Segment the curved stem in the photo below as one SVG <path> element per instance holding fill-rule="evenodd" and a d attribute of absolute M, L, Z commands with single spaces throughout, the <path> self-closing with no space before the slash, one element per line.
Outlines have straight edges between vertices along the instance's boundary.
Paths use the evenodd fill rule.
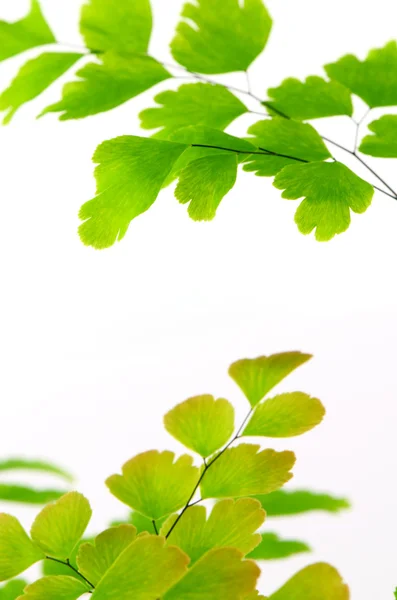
<path fill-rule="evenodd" d="M 69 558 L 65 561 L 48 556 L 44 557 L 48 560 L 61 564 L 68 567 L 76 574 L 80 577 L 93 589 L 95 589 L 95 586 L 77 569 L 70 563 Z"/>

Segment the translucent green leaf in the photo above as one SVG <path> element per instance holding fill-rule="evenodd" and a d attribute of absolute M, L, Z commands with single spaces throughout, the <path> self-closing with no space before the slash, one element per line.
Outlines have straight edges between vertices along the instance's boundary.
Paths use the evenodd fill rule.
<path fill-rule="evenodd" d="M 122 470 L 122 475 L 113 475 L 107 479 L 106 483 L 110 490 L 119 500 L 151 519 L 158 519 L 173 512 L 178 510 L 185 505 L 199 477 L 199 469 L 193 466 L 192 456 L 182 455 L 176 460 L 173 452 L 153 450 L 139 454 L 123 465 Z"/>
<path fill-rule="evenodd" d="M 382 48 L 371 50 L 365 60 L 361 61 L 353 55 L 347 55 L 343 57 L 336 62 L 325 66 L 325 70 L 330 78 L 339 82 L 344 85 L 352 92 L 363 99 L 370 107 L 392 106 L 397 105 L 397 42 L 391 41 Z"/>
<path fill-rule="evenodd" d="M 368 129 L 374 133 L 374 135 L 367 135 L 362 141 L 359 150 L 364 153 L 376 157 L 393 158 L 397 158 L 397 115 L 385 115 L 368 125 Z"/>
<path fill-rule="evenodd" d="M 307 567 L 300 571 L 294 576 L 281 588 L 269 597 L 269 600 L 349 600 L 349 589 L 343 582 L 341 577 L 335 568 L 325 563 L 317 563 Z"/>
<path fill-rule="evenodd" d="M 326 494 L 303 490 L 277 490 L 267 495 L 255 496 L 261 503 L 268 517 L 279 516 L 294 515 L 314 511 L 323 511 L 331 513 L 336 513 L 350 507 L 349 501 L 343 498 L 339 498 Z"/>
<path fill-rule="evenodd" d="M 8 111 L 3 122 L 8 123 L 20 106 L 38 96 L 73 65 L 83 55 L 76 53 L 57 53 L 45 53 L 29 61 L 23 65 L 10 85 L 0 96 L 0 111 Z"/>
<path fill-rule="evenodd" d="M 206 221 L 211 220 L 215 217 L 217 209 L 224 196 L 232 189 L 236 181 L 238 161 L 236 155 L 231 153 L 228 155 L 210 156 L 199 159 L 192 162 L 179 173 L 179 182 L 175 190 L 175 195 L 181 204 L 189 204 L 188 211 L 190 217 L 196 221 Z"/>
<path fill-rule="evenodd" d="M 304 234 L 310 234 L 315 228 L 315 236 L 318 241 L 327 241 L 347 230 L 350 224 L 350 210 L 359 214 L 365 212 L 371 203 L 374 191 L 373 187 L 354 173 L 347 167 L 340 162 L 324 163 L 315 162 L 310 164 L 286 166 L 275 178 L 274 185 L 277 189 L 284 190 L 282 197 L 288 199 L 294 200 L 304 197 L 295 214 L 295 221 L 300 231 Z"/>
<path fill-rule="evenodd" d="M 118 52 L 133 53 L 147 53 L 152 27 L 152 17 L 150 0 L 135 0 L 116 3 L 112 0 L 88 0 L 81 10 L 80 31 L 88 48 L 98 51 L 114 50 Z"/>
<path fill-rule="evenodd" d="M 4 484 L 0 483 L 0 500 L 5 501 L 17 502 L 29 504 L 45 504 L 59 498 L 66 493 L 65 490 L 45 489 L 35 489 L 31 487 L 17 484 Z"/>
<path fill-rule="evenodd" d="M 89 588 L 85 584 L 73 577 L 63 576 L 50 576 L 39 579 L 25 588 L 25 592 L 18 600 L 76 600 L 89 591 Z"/>
<path fill-rule="evenodd" d="M 264 523 L 265 515 L 259 502 L 250 498 L 243 498 L 236 501 L 230 499 L 222 500 L 213 507 L 207 520 L 205 506 L 193 506 L 188 509 L 183 516 L 183 523 L 173 529 L 168 538 L 168 542 L 179 547 L 190 557 L 192 562 L 196 561 L 213 548 L 226 547 L 237 548 L 245 555 L 255 548 L 261 540 L 261 536 L 256 531 Z M 161 535 L 167 535 L 178 516 L 173 514 L 164 524 L 161 530 Z"/>
<path fill-rule="evenodd" d="M 31 536 L 34 542 L 49 556 L 60 559 L 65 560 L 69 558 L 74 548 L 83 535 L 90 520 L 92 512 L 88 500 L 82 495 L 76 492 L 70 492 L 55 502 L 46 506 L 39 514 L 36 518 L 31 529 Z"/>
<path fill-rule="evenodd" d="M 143 532 L 147 532 L 151 534 L 156 533 L 156 529 L 159 530 L 162 526 L 167 517 L 167 516 L 156 520 L 154 525 L 153 520 L 135 511 L 131 511 L 128 519 L 121 521 L 113 521 L 111 524 L 112 527 L 116 527 L 120 525 L 131 524 L 136 528 L 138 534 Z"/>
<path fill-rule="evenodd" d="M 16 457 L 0 461 L 0 471 L 20 470 L 33 471 L 37 471 L 57 475 L 70 482 L 73 482 L 73 476 L 62 468 L 46 461 L 34 459 Z"/>
<path fill-rule="evenodd" d="M 49 559 L 45 560 L 41 563 L 43 575 L 49 576 L 60 575 L 65 575 L 69 577 L 74 577 L 81 581 L 85 580 L 81 577 L 67 565 L 53 560 Z M 79 541 L 73 550 L 69 558 L 69 563 L 77 570 L 77 563 L 76 559 L 80 546 L 90 541 L 93 541 L 93 539 L 86 538 Z"/>
<path fill-rule="evenodd" d="M 252 155 L 247 158 L 244 167 L 244 171 L 255 172 L 259 176 L 274 176 L 285 166 L 291 164 L 299 164 L 306 162 L 324 160 L 331 156 L 319 134 L 311 125 L 278 117 L 272 119 L 262 120 L 252 125 L 247 132 L 254 137 L 248 139 L 259 148 L 279 154 L 284 156 L 271 156 Z"/>
<path fill-rule="evenodd" d="M 353 113 L 353 108 L 350 93 L 344 86 L 335 81 L 327 81 L 320 77 L 316 76 L 308 76 L 304 82 L 294 78 L 285 79 L 278 88 L 270 88 L 268 91 L 269 99 L 265 104 L 271 114 L 276 114 L 271 109 L 272 107 L 291 118 L 303 121 L 307 120 L 340 115 L 346 115 L 351 116 Z"/>
<path fill-rule="evenodd" d="M 25 580 L 20 579 L 16 579 L 10 581 L 0 588 L 0 600 L 16 600 L 22 593 L 27 584 Z"/>
<path fill-rule="evenodd" d="M 175 36 L 171 44 L 171 49 L 174 59 L 191 71 L 209 74 L 215 74 L 246 70 L 264 48 L 270 33 L 272 22 L 270 16 L 261 0 L 245 0 L 241 2 L 237 0 L 197 0 L 196 4 L 186 3 L 181 14 L 184 19 L 178 25 Z"/>
<path fill-rule="evenodd" d="M 267 399 L 256 407 L 250 420 L 241 435 L 248 436 L 289 437 L 300 435 L 310 430 L 321 422 L 325 414 L 325 410 L 321 402 L 317 398 L 313 398 L 306 394 L 301 392 L 294 392 L 277 395 L 273 398 Z"/>
<path fill-rule="evenodd" d="M 262 356 L 252 359 L 242 359 L 235 362 L 229 367 L 229 374 L 241 389 L 249 401 L 252 407 L 255 407 L 265 396 L 272 389 L 286 377 L 297 368 L 307 362 L 313 356 L 299 352 L 293 351 L 266 356 Z"/>
<path fill-rule="evenodd" d="M 35 545 L 30 539 L 17 519 L 10 515 L 0 513 L 0 581 L 5 581 L 18 575 L 35 563 L 44 558 L 44 554 Z"/>
<path fill-rule="evenodd" d="M 146 211 L 156 199 L 165 179 L 170 172 L 174 163 L 186 148 L 186 145 L 132 136 L 123 136 L 102 143 L 96 150 L 93 160 L 99 164 L 95 171 L 97 183 L 97 196 L 82 206 L 79 215 L 84 222 L 79 228 L 79 233 L 83 242 L 98 249 L 109 247 L 117 240 L 121 240 L 126 233 L 131 220 Z"/>
<path fill-rule="evenodd" d="M 159 107 L 146 109 L 140 113 L 141 125 L 142 129 L 161 129 L 155 136 L 166 139 L 174 130 L 193 124 L 206 126 L 221 130 L 225 129 L 229 124 L 242 114 L 246 113 L 248 109 L 237 97 L 224 87 L 207 83 L 193 83 L 183 85 L 176 91 L 166 91 L 161 93 L 154 98 Z"/>
<path fill-rule="evenodd" d="M 166 430 L 185 446 L 195 451 L 203 457 L 207 457 L 222 447 L 230 438 L 234 430 L 234 407 L 225 399 L 216 399 L 210 395 L 201 395 L 189 399 L 179 404 L 165 415 L 164 422 Z"/>
<path fill-rule="evenodd" d="M 52 112 L 61 112 L 60 120 L 78 119 L 113 109 L 154 86 L 158 83 L 171 77 L 164 67 L 154 59 L 148 56 L 123 55 L 110 51 L 101 56 L 101 63 L 88 63 L 75 74 L 81 79 L 64 85 L 62 100 L 49 106 L 43 111 L 42 115 Z"/>
<path fill-rule="evenodd" d="M 99 583 L 92 596 L 92 600 L 155 600 L 161 597 L 177 581 L 181 578 L 186 571 L 189 558 L 178 548 L 165 545 L 165 537 L 147 535 L 138 539 L 127 547 L 121 554 Z"/>
<path fill-rule="evenodd" d="M 254 562 L 249 560 L 243 560 L 243 554 L 235 548 L 218 548 L 212 550 L 205 555 L 190 568 L 182 579 L 164 595 L 164 600 L 194 600 L 198 599 L 213 600 L 240 600 L 252 592 L 255 588 L 257 580 L 260 574 L 260 570 Z"/>
<path fill-rule="evenodd" d="M 224 498 L 248 496 L 256 494 L 266 494 L 279 488 L 292 478 L 290 471 L 296 461 L 293 453 L 288 451 L 279 452 L 269 449 L 260 451 L 260 445 L 242 444 L 236 447 L 228 448 L 207 471 L 201 483 L 202 498 Z"/>
<path fill-rule="evenodd" d="M 85 543 L 80 546 L 77 556 L 77 564 L 80 571 L 95 587 L 119 556 L 137 537 L 137 531 L 135 527 L 131 525 L 122 525 L 107 529 L 96 537 L 94 543 Z"/>
<path fill-rule="evenodd" d="M 305 552 L 309 552 L 311 549 L 306 543 L 295 540 L 284 540 L 274 533 L 265 533 L 260 537 L 262 538 L 260 544 L 249 554 L 249 558 L 256 560 L 268 560 L 286 558 L 290 556 Z"/>
<path fill-rule="evenodd" d="M 0 61 L 1 61 L 35 47 L 56 42 L 55 38 L 44 18 L 38 0 L 31 0 L 31 5 L 30 12 L 21 20 L 11 23 L 4 21 L 0 21 L 0 38 L 1 42 L 0 49 Z"/>

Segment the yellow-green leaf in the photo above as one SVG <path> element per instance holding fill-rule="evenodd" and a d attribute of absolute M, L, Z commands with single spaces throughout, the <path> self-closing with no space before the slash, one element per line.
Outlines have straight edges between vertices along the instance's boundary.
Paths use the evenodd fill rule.
<path fill-rule="evenodd" d="M 232 364 L 229 369 L 229 374 L 241 389 L 253 407 L 261 401 L 267 393 L 288 375 L 298 367 L 308 361 L 312 356 L 308 354 L 304 354 L 300 352 L 288 352 L 267 356 L 263 356 L 253 359 L 242 359 Z"/>
<path fill-rule="evenodd" d="M 181 524 L 173 528 L 168 538 L 168 543 L 178 546 L 195 562 L 213 548 L 226 547 L 237 548 L 245 555 L 255 548 L 261 541 L 261 535 L 255 532 L 263 524 L 265 517 L 265 512 L 258 501 L 250 498 L 243 498 L 238 500 L 226 499 L 219 502 L 213 507 L 210 516 L 206 519 L 206 508 L 202 506 L 192 506 L 184 514 Z M 170 530 L 178 516 L 173 514 L 164 524 L 161 530 L 161 535 L 166 535 Z"/>
<path fill-rule="evenodd" d="M 76 600 L 89 591 L 89 588 L 85 584 L 73 577 L 63 576 L 49 576 L 40 579 L 26 587 L 23 595 L 18 598 L 18 600 Z"/>
<path fill-rule="evenodd" d="M 186 504 L 191 492 L 198 480 L 200 472 L 198 468 L 193 466 L 193 460 L 191 456 L 183 455 L 176 460 L 173 452 L 153 450 L 139 454 L 123 465 L 122 470 L 122 475 L 115 474 L 108 478 L 106 483 L 113 495 L 133 509 L 150 518 L 155 520 L 178 510 Z"/>
<path fill-rule="evenodd" d="M 305 568 L 292 577 L 289 581 L 277 591 L 269 597 L 269 600 L 349 600 L 350 595 L 348 587 L 344 583 L 337 570 L 333 567 L 325 563 L 316 563 Z"/>
<path fill-rule="evenodd" d="M 359 150 L 363 153 L 374 157 L 397 158 L 397 115 L 383 115 L 383 116 L 369 124 L 368 129 L 374 134 L 365 136 L 361 143 Z"/>
<path fill-rule="evenodd" d="M 248 556 L 254 560 L 268 560 L 286 558 L 301 553 L 310 551 L 310 547 L 304 542 L 297 540 L 287 540 L 281 539 L 276 533 L 263 533 L 261 537 L 261 542 Z"/>
<path fill-rule="evenodd" d="M 92 512 L 88 500 L 82 495 L 76 492 L 70 492 L 55 502 L 46 506 L 39 514 L 36 518 L 31 529 L 31 535 L 33 540 L 47 555 L 58 559 L 65 560 L 69 558 L 75 546 L 79 542 L 85 531 L 90 520 Z"/>
<path fill-rule="evenodd" d="M 35 563 L 44 558 L 44 554 L 30 539 L 18 520 L 14 516 L 2 513 L 0 515 L 0 581 L 5 581 L 20 574 Z"/>
<path fill-rule="evenodd" d="M 304 490 L 292 490 L 282 489 L 266 495 L 255 496 L 261 503 L 268 517 L 279 516 L 294 515 L 314 511 L 323 511 L 332 513 L 336 513 L 350 507 L 348 500 L 344 498 L 340 498 L 327 494 Z"/>
<path fill-rule="evenodd" d="M 166 430 L 187 447 L 195 451 L 203 457 L 208 457 L 223 446 L 230 438 L 234 429 L 234 408 L 227 400 L 221 398 L 216 400 L 210 395 L 203 395 L 191 398 L 179 404 L 165 415 L 164 422 Z"/>
<path fill-rule="evenodd" d="M 0 587 L 0 600 L 16 600 L 22 593 L 27 584 L 26 580 L 19 579 L 15 579 L 8 582 L 3 586 Z"/>
<path fill-rule="evenodd" d="M 243 436 L 291 437 L 303 434 L 319 424 L 322 420 L 325 414 L 325 410 L 321 402 L 317 398 L 313 398 L 306 394 L 301 392 L 293 392 L 278 395 L 272 398 L 265 400 L 262 404 L 257 405 L 249 422 L 242 433 Z"/>
<path fill-rule="evenodd" d="M 293 453 L 288 451 L 279 452 L 269 449 L 260 451 L 260 445 L 242 444 L 236 447 L 229 448 L 212 464 L 203 478 L 201 485 L 202 498 L 223 498 L 238 497 L 269 493 L 279 488 L 292 478 L 290 470 L 296 461 Z"/>

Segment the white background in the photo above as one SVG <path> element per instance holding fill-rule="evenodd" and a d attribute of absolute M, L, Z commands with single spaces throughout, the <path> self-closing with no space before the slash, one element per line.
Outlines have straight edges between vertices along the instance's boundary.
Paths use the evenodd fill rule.
<path fill-rule="evenodd" d="M 138 110 L 151 105 L 154 93 L 176 84 L 167 83 L 111 112 L 75 122 L 59 123 L 54 114 L 35 122 L 34 118 L 43 107 L 60 98 L 60 83 L 19 111 L 11 125 L 0 130 L 0 227 L 1 289 L 0 336 L 1 456 L 21 454 L 51 458 L 75 472 L 79 489 L 90 497 L 95 511 L 92 532 L 126 510 L 107 493 L 102 481 L 135 453 L 152 448 L 182 449 L 162 429 L 162 414 L 177 402 L 203 391 L 228 397 L 243 415 L 247 405 L 227 373 L 228 364 L 237 359 L 293 349 L 314 353 L 314 360 L 289 377 L 279 390 L 304 390 L 323 399 L 328 415 L 322 426 L 298 439 L 270 442 L 275 448 L 293 448 L 297 454 L 294 487 L 310 487 L 350 497 L 355 508 L 341 516 L 317 515 L 267 523 L 268 530 L 309 541 L 315 553 L 263 565 L 262 591 L 271 592 L 297 569 L 316 560 L 326 560 L 338 567 L 351 587 L 353 600 L 388 600 L 397 582 L 396 515 L 397 442 L 396 311 L 397 202 L 377 192 L 368 213 L 354 217 L 350 231 L 323 245 L 298 233 L 292 217 L 298 203 L 283 201 L 269 180 L 242 173 L 211 224 L 194 224 L 174 198 L 171 189 L 164 191 L 152 209 L 132 223 L 125 240 L 105 252 L 83 247 L 76 233 L 78 207 L 95 193 L 91 156 L 98 142 L 123 134 L 139 134 Z M 266 51 L 250 72 L 256 93 L 264 97 L 267 87 L 278 85 L 284 77 L 321 73 L 321 66 L 350 51 L 364 57 L 367 51 L 396 37 L 397 5 L 391 0 L 379 0 L 371 7 L 358 0 L 335 0 L 331 4 L 314 0 L 267 0 L 276 24 Z M 44 11 L 61 41 L 79 44 L 76 21 L 80 0 L 43 0 Z M 181 4 L 179 0 L 153 0 L 155 23 L 152 51 L 158 58 L 169 59 L 168 46 Z M 351 146 L 354 133 L 353 124 L 344 118 L 316 124 L 321 131 Z M 27 0 L 0 0 L 0 17 L 16 20 L 27 11 Z M 27 56 L 14 58 L 0 65 L 0 84 L 4 89 Z M 378 170 L 397 186 L 395 161 L 379 161 Z M 243 134 L 252 119 L 244 116 L 230 130 Z M 35 512 L 11 506 L 28 526 Z M 227 79 L 243 87 L 237 75 Z"/>

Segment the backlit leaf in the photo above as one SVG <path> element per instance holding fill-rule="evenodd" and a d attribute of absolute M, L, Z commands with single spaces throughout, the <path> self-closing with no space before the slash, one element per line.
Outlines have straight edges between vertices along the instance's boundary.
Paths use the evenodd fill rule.
<path fill-rule="evenodd" d="M 45 53 L 33 59 L 29 60 L 26 64 L 22 66 L 17 75 L 6 90 L 0 96 L 0 111 L 8 111 L 4 119 L 4 123 L 8 123 L 20 106 L 38 96 L 73 65 L 83 55 L 76 53 L 54 53 Z"/>
<path fill-rule="evenodd" d="M 288 582 L 268 598 L 270 600 L 349 600 L 349 589 L 343 582 L 341 577 L 335 568 L 325 563 L 316 563 L 305 568 L 292 577 Z"/>
<path fill-rule="evenodd" d="M 262 595 L 261 596 L 257 590 L 256 590 L 244 598 L 244 600 L 267 600 L 267 598 Z"/>
<path fill-rule="evenodd" d="M 78 575 L 75 571 L 71 570 L 69 566 L 60 562 L 48 559 L 50 560 L 45 560 L 41 563 L 42 569 L 42 574 L 48 576 L 53 576 L 64 575 L 70 577 L 74 577 L 80 581 L 84 581 L 84 579 Z M 84 539 L 80 540 L 73 550 L 69 558 L 69 563 L 77 570 L 77 563 L 76 559 L 80 546 L 90 541 L 95 541 L 89 538 Z"/>
<path fill-rule="evenodd" d="M 301 553 L 310 551 L 310 547 L 306 543 L 295 540 L 282 540 L 277 534 L 271 533 L 263 533 L 261 537 L 262 537 L 260 544 L 250 553 L 248 557 L 254 560 L 268 560 L 286 558 Z"/>
<path fill-rule="evenodd" d="M 10 581 L 0 588 L 0 600 L 16 600 L 22 593 L 27 584 L 26 580 L 19 579 L 15 579 Z"/>
<path fill-rule="evenodd" d="M 0 581 L 5 581 L 18 575 L 35 563 L 44 558 L 44 554 L 30 539 L 17 519 L 13 516 L 2 513 L 0 515 Z"/>
<path fill-rule="evenodd" d="M 1 61 L 35 47 L 47 44 L 54 43 L 56 40 L 43 15 L 38 0 L 31 0 L 30 11 L 25 17 L 18 21 L 11 23 L 4 21 L 0 21 L 0 61 Z"/>
<path fill-rule="evenodd" d="M 186 571 L 189 558 L 179 548 L 166 546 L 164 537 L 148 535 L 137 539 L 125 549 L 101 580 L 92 595 L 92 600 L 155 600 L 161 597 L 177 581 L 181 578 Z"/>
<path fill-rule="evenodd" d="M 294 370 L 312 358 L 311 355 L 298 352 L 287 352 L 266 356 L 262 356 L 252 359 L 244 359 L 234 362 L 229 369 L 229 374 L 241 389 L 249 401 L 252 407 L 255 407 L 265 396 L 268 392 L 272 389 Z"/>
<path fill-rule="evenodd" d="M 226 400 L 221 398 L 216 400 L 212 395 L 204 395 L 191 398 L 179 404 L 165 415 L 164 422 L 166 430 L 179 441 L 202 456 L 207 457 L 222 447 L 230 438 L 234 430 L 234 407 Z"/>
<path fill-rule="evenodd" d="M 326 494 L 303 490 L 283 490 L 275 491 L 267 495 L 255 496 L 261 503 L 268 517 L 278 516 L 293 515 L 314 511 L 323 511 L 332 513 L 336 513 L 350 507 L 349 502 L 343 498 L 339 498 Z"/>
<path fill-rule="evenodd" d="M 120 525 L 124 525 L 129 524 L 133 525 L 136 529 L 138 534 L 143 532 L 147 532 L 151 534 L 157 533 L 154 526 L 153 520 L 135 511 L 131 511 L 128 519 L 121 521 L 114 521 L 111 523 L 112 527 L 116 527 Z M 163 517 L 155 521 L 155 523 L 157 530 L 160 529 L 167 517 Z"/>
<path fill-rule="evenodd" d="M 391 41 L 382 48 L 371 50 L 365 60 L 361 61 L 353 55 L 347 55 L 343 57 L 336 62 L 325 66 L 325 70 L 330 78 L 339 82 L 344 85 L 352 92 L 363 99 L 371 108 L 376 107 L 397 105 L 397 42 Z"/>
<path fill-rule="evenodd" d="M 295 214 L 295 221 L 303 234 L 310 234 L 315 228 L 315 236 L 318 241 L 327 241 L 348 229 L 351 220 L 350 211 L 361 214 L 366 211 L 371 203 L 374 191 L 373 187 L 354 173 L 347 167 L 340 162 L 324 163 L 315 162 L 301 165 L 290 165 L 284 168 L 275 178 L 274 185 L 277 189 L 284 190 L 282 197 L 287 199 L 294 200 L 304 197 Z"/>
<path fill-rule="evenodd" d="M 330 157 L 330 153 L 316 130 L 310 125 L 278 117 L 272 119 L 262 120 L 252 125 L 247 132 L 254 137 L 248 138 L 254 144 L 261 149 L 283 155 L 284 156 L 270 156 L 252 155 L 247 158 L 244 167 L 244 171 L 255 171 L 258 176 L 274 176 L 285 166 L 291 164 L 301 164 L 307 162 L 324 160 Z"/>
<path fill-rule="evenodd" d="M 205 555 L 190 568 L 182 579 L 164 595 L 164 600 L 194 600 L 198 599 L 215 600 L 240 600 L 244 598 L 255 589 L 256 582 L 261 572 L 254 562 L 249 560 L 243 560 L 243 554 L 235 548 L 219 548 L 212 550 Z"/>
<path fill-rule="evenodd" d="M 156 199 L 165 179 L 171 170 L 174 163 L 186 148 L 186 145 L 132 136 L 124 136 L 101 143 L 94 155 L 94 162 L 99 163 L 95 171 L 97 183 L 97 196 L 82 206 L 79 215 L 84 222 L 78 230 L 83 243 L 99 249 L 111 246 L 115 241 L 124 238 L 131 220 L 147 210 Z"/>
<path fill-rule="evenodd" d="M 70 482 L 73 481 L 73 476 L 62 468 L 46 461 L 34 459 L 15 457 L 0 461 L 0 471 L 20 470 L 33 471 L 37 471 L 57 475 Z"/>
<path fill-rule="evenodd" d="M 116 3 L 112 0 L 88 0 L 81 10 L 80 31 L 88 48 L 98 51 L 112 50 L 123 53 L 147 53 L 152 27 L 152 17 L 150 0 L 136 0 Z"/>
<path fill-rule="evenodd" d="M 192 506 L 184 513 L 182 526 L 176 526 L 170 534 L 168 540 L 170 544 L 178 546 L 191 558 L 192 562 L 196 561 L 213 548 L 226 547 L 237 548 L 245 555 L 255 548 L 261 540 L 261 536 L 256 531 L 262 524 L 265 518 L 265 513 L 258 502 L 250 498 L 243 498 L 236 501 L 230 499 L 222 500 L 214 505 L 207 520 L 206 515 L 206 509 L 202 506 Z M 161 535 L 166 535 L 170 530 L 178 515 L 172 515 L 164 524 L 161 530 Z"/>
<path fill-rule="evenodd" d="M 40 579 L 26 587 L 25 592 L 18 600 L 76 600 L 89 591 L 89 588 L 85 584 L 73 577 L 63 576 L 48 576 Z"/>
<path fill-rule="evenodd" d="M 166 139 L 175 130 L 192 124 L 201 125 L 221 130 L 225 129 L 231 122 L 248 110 L 240 100 L 226 88 L 219 85 L 213 85 L 209 83 L 193 83 L 180 86 L 178 90 L 174 91 L 169 90 L 161 93 L 154 98 L 159 107 L 146 109 L 140 113 L 142 129 L 161 129 L 155 136 Z"/>
<path fill-rule="evenodd" d="M 59 498 L 66 493 L 64 490 L 46 489 L 35 489 L 31 487 L 17 484 L 6 484 L 0 483 L 0 500 L 5 501 L 17 502 L 29 504 L 45 504 Z"/>
<path fill-rule="evenodd" d="M 202 498 L 221 498 L 238 497 L 269 493 L 279 488 L 292 478 L 290 470 L 296 461 L 293 453 L 288 451 L 279 452 L 269 449 L 260 451 L 260 445 L 242 444 L 236 447 L 228 448 L 207 471 L 201 483 Z"/>
<path fill-rule="evenodd" d="M 88 63 L 76 73 L 80 80 L 64 84 L 63 96 L 60 101 L 47 107 L 42 113 L 61 112 L 60 120 L 78 119 L 113 109 L 171 76 L 160 63 L 148 56 L 121 55 L 111 51 L 101 55 L 101 63 Z"/>
<path fill-rule="evenodd" d="M 123 465 L 122 470 L 122 475 L 113 475 L 107 479 L 106 483 L 113 495 L 132 508 L 152 519 L 158 519 L 173 512 L 178 510 L 185 505 L 199 477 L 199 469 L 192 464 L 192 457 L 184 454 L 175 460 L 174 452 L 166 451 L 161 452 L 154 450 L 139 454 Z"/>
<path fill-rule="evenodd" d="M 123 551 L 136 539 L 137 531 L 135 527 L 131 525 L 122 525 L 107 529 L 96 537 L 94 543 L 85 543 L 80 546 L 77 556 L 77 564 L 79 570 L 95 587 L 101 579 Z"/>
<path fill-rule="evenodd" d="M 306 394 L 301 392 L 293 392 L 278 395 L 263 402 L 256 407 L 250 420 L 241 435 L 245 436 L 290 437 L 300 435 L 313 428 L 321 422 L 325 414 L 325 410 L 322 404 L 317 398 L 313 398 Z"/>
<path fill-rule="evenodd" d="M 376 157 L 397 158 L 397 115 L 385 115 L 368 125 L 368 129 L 373 132 L 374 135 L 367 135 L 362 141 L 359 150 L 364 153 Z"/>
<path fill-rule="evenodd" d="M 197 0 L 196 4 L 190 3 L 185 4 L 182 13 L 183 20 L 178 25 L 175 36 L 171 44 L 171 49 L 174 59 L 191 71 L 209 74 L 215 74 L 246 70 L 264 48 L 270 33 L 272 22 L 270 16 L 261 0 L 245 0 L 241 2 L 237 0 Z"/>
<path fill-rule="evenodd" d="M 69 558 L 74 548 L 83 535 L 90 520 L 92 512 L 88 500 L 82 495 L 76 492 L 70 492 L 55 502 L 46 506 L 39 514 L 36 518 L 31 529 L 31 536 L 34 542 L 49 556 L 60 559 L 65 560 Z"/>
<path fill-rule="evenodd" d="M 266 103 L 269 112 L 275 114 L 271 107 L 283 113 L 292 119 L 302 120 L 301 121 L 325 117 L 340 115 L 346 115 L 351 116 L 353 113 L 353 108 L 350 93 L 344 86 L 335 81 L 327 81 L 320 77 L 316 76 L 308 76 L 304 82 L 294 78 L 285 79 L 278 88 L 270 88 L 268 91 L 269 99 Z"/>

